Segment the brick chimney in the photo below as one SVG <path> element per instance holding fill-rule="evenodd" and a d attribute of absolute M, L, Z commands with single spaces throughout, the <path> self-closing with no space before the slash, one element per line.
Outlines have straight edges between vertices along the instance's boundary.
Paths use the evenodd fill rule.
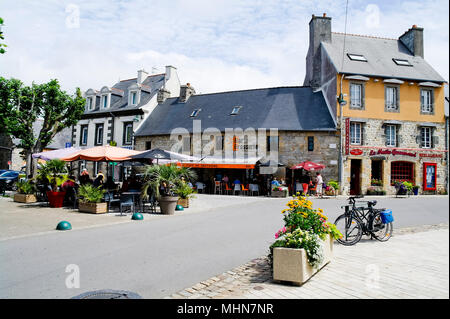
<path fill-rule="evenodd" d="M 321 85 L 321 53 L 319 49 L 321 42 L 331 43 L 331 17 L 327 17 L 325 12 L 322 16 L 318 16 L 312 15 L 312 18 L 309 23 L 309 47 L 307 56 L 305 85 L 309 85 L 314 88 L 319 88 Z"/>
<path fill-rule="evenodd" d="M 190 83 L 185 84 L 187 85 L 182 85 L 180 88 L 180 95 L 179 100 L 180 102 L 185 103 L 190 97 L 191 96 L 195 94 L 195 90 L 190 84 Z"/>
<path fill-rule="evenodd" d="M 418 56 L 424 58 L 424 53 L 423 32 L 424 28 L 420 28 L 415 25 L 412 26 L 412 27 L 401 36 L 400 35 L 399 39 L 411 52 L 414 56 Z"/>

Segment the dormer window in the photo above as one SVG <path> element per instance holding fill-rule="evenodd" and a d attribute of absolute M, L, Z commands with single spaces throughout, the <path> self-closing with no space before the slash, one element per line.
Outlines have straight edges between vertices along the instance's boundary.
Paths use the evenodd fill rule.
<path fill-rule="evenodd" d="M 201 110 L 202 109 L 196 109 L 191 113 L 190 117 L 197 117 L 199 113 Z"/>
<path fill-rule="evenodd" d="M 129 103 L 131 105 L 137 105 L 138 95 L 138 91 L 132 91 L 130 92 Z"/>
<path fill-rule="evenodd" d="M 102 95 L 102 101 L 101 103 L 103 108 L 108 108 L 108 95 Z"/>
<path fill-rule="evenodd" d="M 92 97 L 88 97 L 86 100 L 87 105 L 87 109 L 90 110 L 92 110 L 93 106 L 93 99 Z"/>
<path fill-rule="evenodd" d="M 347 53 L 349 54 L 347 54 L 349 58 L 353 61 L 367 62 L 367 60 L 363 55 L 353 54 Z"/>
<path fill-rule="evenodd" d="M 235 106 L 235 108 L 234 106 L 230 115 L 237 115 L 242 107 L 243 106 Z"/>
<path fill-rule="evenodd" d="M 403 59 L 399 59 L 393 58 L 393 60 L 397 65 L 402 66 L 414 66 L 407 60 Z"/>

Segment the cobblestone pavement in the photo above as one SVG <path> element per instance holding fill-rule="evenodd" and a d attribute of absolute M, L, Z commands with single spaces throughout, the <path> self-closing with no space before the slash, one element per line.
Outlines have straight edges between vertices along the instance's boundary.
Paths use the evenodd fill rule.
<path fill-rule="evenodd" d="M 380 242 L 364 238 L 357 244 L 353 246 L 343 246 L 336 243 L 333 260 L 302 286 L 276 283 L 272 281 L 271 272 L 267 257 L 258 258 L 236 268 L 201 282 L 165 298 L 172 299 L 312 299 L 320 298 L 329 299 L 344 298 L 349 299 L 372 298 L 404 299 L 411 298 L 429 299 L 434 298 L 449 298 L 449 232 L 447 223 L 394 230 L 394 236 L 387 242 Z"/>

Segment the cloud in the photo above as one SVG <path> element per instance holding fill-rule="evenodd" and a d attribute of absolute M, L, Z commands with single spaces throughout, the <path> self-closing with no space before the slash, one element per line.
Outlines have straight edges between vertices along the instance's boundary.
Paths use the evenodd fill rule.
<path fill-rule="evenodd" d="M 148 71 L 157 66 L 161 72 L 166 64 L 177 67 L 181 82 L 191 82 L 198 92 L 207 93 L 211 92 L 262 87 L 302 85 L 305 74 L 305 59 L 309 41 L 308 24 L 312 14 L 326 13 L 333 18 L 333 30 L 343 32 L 345 19 L 345 1 L 254 0 L 250 1 L 226 0 L 120 1 L 30 1 L 2 0 L 0 4 L 0 12 L 5 21 L 5 40 L 8 45 L 8 52 L 0 58 L 0 72 L 2 76 L 19 78 L 28 83 L 45 81 L 51 78 L 58 78 L 66 90 L 73 91 L 75 87 L 100 89 L 103 85 L 112 85 L 119 79 L 135 77 L 137 69 L 144 68 Z M 404 2 L 396 1 L 376 2 L 350 0 L 347 32 L 396 38 L 414 24 L 425 28 L 425 58 L 444 78 L 448 80 L 448 2 L 441 0 L 422 2 L 418 0 Z M 79 8 L 79 28 L 67 24 L 74 16 L 73 6 Z M 379 10 L 377 19 L 373 19 L 374 8 Z"/>

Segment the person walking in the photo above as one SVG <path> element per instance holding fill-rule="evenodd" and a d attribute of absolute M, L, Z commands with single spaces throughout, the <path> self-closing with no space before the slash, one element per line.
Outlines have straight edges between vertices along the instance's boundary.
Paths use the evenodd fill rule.
<path fill-rule="evenodd" d="M 323 179 L 320 173 L 318 171 L 316 174 L 316 194 L 321 197 L 323 197 Z"/>

